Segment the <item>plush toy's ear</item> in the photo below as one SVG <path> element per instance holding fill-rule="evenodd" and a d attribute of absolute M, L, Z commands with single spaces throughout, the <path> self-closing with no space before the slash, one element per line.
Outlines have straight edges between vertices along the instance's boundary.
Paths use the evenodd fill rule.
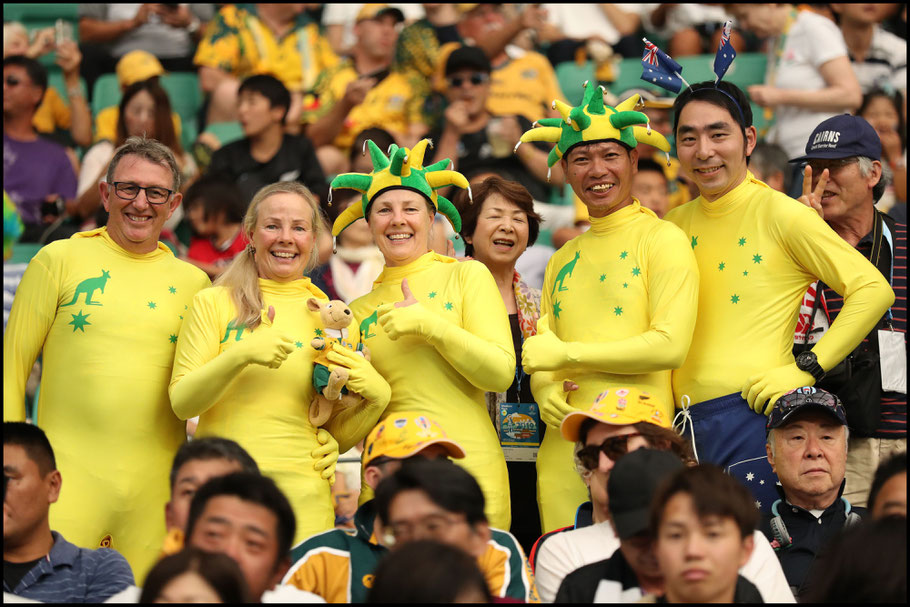
<path fill-rule="evenodd" d="M 310 311 L 317 312 L 321 309 L 320 301 L 315 298 L 309 298 L 307 301 L 307 306 Z"/>

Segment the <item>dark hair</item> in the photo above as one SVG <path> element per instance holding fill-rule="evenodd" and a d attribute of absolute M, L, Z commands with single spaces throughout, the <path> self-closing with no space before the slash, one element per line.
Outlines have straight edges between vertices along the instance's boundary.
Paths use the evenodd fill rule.
<path fill-rule="evenodd" d="M 906 149 L 906 141 L 905 124 L 903 110 L 903 97 L 900 91 L 896 91 L 890 93 L 880 88 L 874 88 L 863 96 L 862 104 L 855 114 L 861 116 L 871 102 L 878 98 L 885 98 L 892 104 L 897 114 L 898 118 L 897 132 L 900 138 L 902 149 Z"/>
<path fill-rule="evenodd" d="M 255 474 L 260 474 L 258 466 L 251 456 L 239 444 L 232 440 L 219 437 L 204 437 L 184 443 L 178 450 L 173 461 L 169 478 L 171 491 L 173 491 L 179 470 L 188 462 L 198 460 L 204 460 L 223 459 L 240 464 L 244 472 Z"/>
<path fill-rule="evenodd" d="M 684 468 L 665 480 L 658 489 L 653 501 L 650 516 L 650 527 L 656 537 L 668 501 L 678 493 L 688 494 L 692 499 L 695 511 L 700 518 L 713 515 L 725 518 L 733 518 L 740 531 L 741 537 L 746 538 L 753 534 L 759 519 L 759 514 L 752 496 L 742 484 L 727 474 L 720 468 L 712 464 L 700 464 L 696 466 Z"/>
<path fill-rule="evenodd" d="M 788 192 L 792 174 L 792 168 L 788 161 L 789 159 L 787 154 L 779 145 L 760 140 L 756 145 L 750 157 L 750 167 L 757 168 L 763 177 L 767 177 L 777 172 L 781 172 L 784 178 L 783 191 Z"/>
<path fill-rule="evenodd" d="M 203 512 L 208 501 L 217 496 L 232 496 L 244 501 L 265 507 L 275 515 L 278 521 L 276 532 L 278 547 L 275 562 L 277 566 L 280 561 L 288 556 L 296 530 L 296 521 L 294 512 L 288 500 L 272 479 L 261 475 L 245 472 L 237 472 L 228 475 L 212 478 L 198 489 L 191 502 L 185 537 L 189 539 L 192 535 L 196 523 Z"/>
<path fill-rule="evenodd" d="M 687 465 L 693 465 L 697 463 L 688 442 L 678 433 L 671 428 L 666 428 L 647 422 L 639 422 L 631 425 L 646 441 L 651 448 L 670 451 L 676 455 Z M 584 419 L 579 429 L 579 442 L 584 443 L 590 430 L 597 424 L 602 423 L 592 418 Z"/>
<path fill-rule="evenodd" d="M 4 58 L 3 63 L 4 71 L 7 66 L 16 66 L 24 68 L 27 74 L 34 85 L 41 89 L 42 94 L 34 109 L 37 109 L 42 103 L 48 84 L 48 73 L 45 67 L 41 63 L 34 59 L 21 55 L 14 55 Z"/>
<path fill-rule="evenodd" d="M 527 247 L 532 246 L 538 237 L 542 218 L 534 209 L 534 200 L 526 188 L 518 182 L 507 180 L 497 176 L 491 176 L 484 180 L 473 192 L 473 203 L 472 205 L 465 190 L 460 190 L 453 201 L 462 219 L 462 228 L 460 234 L 465 243 L 465 255 L 470 256 L 474 254 L 474 246 L 468 243 L 465 237 L 473 237 L 479 217 L 485 202 L 492 194 L 498 194 L 518 207 L 527 216 L 529 232 Z"/>
<path fill-rule="evenodd" d="M 674 116 L 673 131 L 676 135 L 680 115 L 685 105 L 691 101 L 704 101 L 720 107 L 728 111 L 740 128 L 745 138 L 745 128 L 751 127 L 753 123 L 753 116 L 751 107 L 748 99 L 741 89 L 726 81 L 721 80 L 716 87 L 714 81 L 706 81 L 697 83 L 684 90 L 674 101 L 673 110 Z"/>
<path fill-rule="evenodd" d="M 283 123 L 291 106 L 291 97 L 290 93 L 283 83 L 274 76 L 267 74 L 259 74 L 248 77 L 239 85 L 238 96 L 246 91 L 257 93 L 263 96 L 269 101 L 270 109 L 277 107 L 281 107 L 285 110 L 282 116 Z"/>
<path fill-rule="evenodd" d="M 878 520 L 867 521 L 847 529 L 838 534 L 814 563 L 807 580 L 805 594 L 799 597 L 801 602 L 858 604 L 875 603 L 894 603 L 905 604 L 907 600 L 907 522 L 905 517 L 888 517 Z"/>
<path fill-rule="evenodd" d="M 637 167 L 638 172 L 646 171 L 659 172 L 666 182 L 669 182 L 663 167 L 656 161 L 651 158 L 640 157 L 638 160 Z"/>
<path fill-rule="evenodd" d="M 191 572 L 200 576 L 216 593 L 223 603 L 232 604 L 249 602 L 249 593 L 244 576 L 237 563 L 226 554 L 209 552 L 190 546 L 175 554 L 162 558 L 149 572 L 144 582 L 141 595 L 138 602 L 142 604 L 152 603 L 159 599 L 164 588 L 176 578 L 185 573 Z"/>
<path fill-rule="evenodd" d="M 24 422 L 3 422 L 3 445 L 21 446 L 30 460 L 36 463 L 42 476 L 57 469 L 54 452 L 52 447 L 44 431 L 35 425 Z"/>
<path fill-rule="evenodd" d="M 464 598 L 465 591 L 476 590 L 486 598 L 486 602 L 492 602 L 492 597 L 488 585 L 475 559 L 456 547 L 433 540 L 417 540 L 392 551 L 381 561 L 376 569 L 373 584 L 368 593 L 366 603 L 452 603 Z"/>
<path fill-rule="evenodd" d="M 172 115 L 172 107 L 167 93 L 159 83 L 157 78 L 152 78 L 147 80 L 136 82 L 125 89 L 119 105 L 119 114 L 117 122 L 115 147 L 122 145 L 130 135 L 127 131 L 125 114 L 127 105 L 135 95 L 142 91 L 147 91 L 152 97 L 155 105 L 154 134 L 144 133 L 140 136 L 147 137 L 151 136 L 169 148 L 178 156 L 183 155 L 183 150 L 175 130 Z"/>
<path fill-rule="evenodd" d="M 377 127 L 373 127 L 364 130 L 359 133 L 355 139 L 350 150 L 350 161 L 353 162 L 356 156 L 363 153 L 365 141 L 369 139 L 381 150 L 386 153 L 391 145 L 396 143 L 394 137 L 386 130 Z"/>
<path fill-rule="evenodd" d="M 907 452 L 903 451 L 894 454 L 880 463 L 876 470 L 871 485 L 867 505 L 867 509 L 870 513 L 874 508 L 879 493 L 884 484 L 893 477 L 902 473 L 906 474 L 907 470 Z"/>
<path fill-rule="evenodd" d="M 469 525 L 488 521 L 484 512 L 485 502 L 483 493 L 478 483 L 470 473 L 448 460 L 429 460 L 422 458 L 404 460 L 400 468 L 380 483 L 375 492 L 376 511 L 381 521 L 387 523 L 389 519 L 389 508 L 394 498 L 402 492 L 410 490 L 422 491 L 431 502 L 448 512 L 464 514 Z"/>
<path fill-rule="evenodd" d="M 238 189 L 232 180 L 221 174 L 206 174 L 192 184 L 184 194 L 183 205 L 186 212 L 197 205 L 202 206 L 205 221 L 220 214 L 224 215 L 225 222 L 232 224 L 242 224 L 246 209 L 246 205 Z"/>

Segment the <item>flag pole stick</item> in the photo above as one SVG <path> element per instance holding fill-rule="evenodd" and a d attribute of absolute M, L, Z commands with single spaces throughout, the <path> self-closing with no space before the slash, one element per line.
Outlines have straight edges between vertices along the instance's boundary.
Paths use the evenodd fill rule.
<path fill-rule="evenodd" d="M 690 88 L 691 85 L 677 72 L 674 72 L 674 76 L 675 74 L 682 82 L 685 86 L 686 88 Z"/>

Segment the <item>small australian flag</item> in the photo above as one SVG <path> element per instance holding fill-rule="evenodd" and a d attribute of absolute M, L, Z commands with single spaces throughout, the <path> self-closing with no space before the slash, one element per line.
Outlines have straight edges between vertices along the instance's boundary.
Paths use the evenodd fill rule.
<path fill-rule="evenodd" d="M 730 41 L 731 28 L 732 22 L 728 21 L 724 24 L 719 47 L 713 65 L 713 70 L 717 77 L 717 81 L 723 78 L 736 56 L 736 52 Z"/>
<path fill-rule="evenodd" d="M 645 38 L 645 48 L 642 60 L 643 71 L 641 79 L 673 92 L 678 92 L 682 86 L 681 74 L 682 68 L 677 62 Z"/>

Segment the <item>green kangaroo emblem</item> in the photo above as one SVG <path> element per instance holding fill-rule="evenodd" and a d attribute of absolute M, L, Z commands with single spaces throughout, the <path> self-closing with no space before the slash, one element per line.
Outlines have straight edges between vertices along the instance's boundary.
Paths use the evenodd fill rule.
<path fill-rule="evenodd" d="M 363 341 L 370 337 L 374 337 L 376 335 L 370 332 L 370 327 L 378 323 L 378 308 L 368 317 L 363 320 L 360 324 L 361 341 Z"/>
<path fill-rule="evenodd" d="M 228 339 L 232 331 L 236 332 L 235 341 L 241 341 L 241 337 L 246 325 L 236 326 L 233 320 L 229 323 L 228 323 L 224 337 L 219 343 L 225 343 Z"/>
<path fill-rule="evenodd" d="M 70 306 L 75 304 L 80 294 L 85 294 L 85 305 L 92 305 L 103 306 L 100 302 L 92 301 L 92 297 L 95 291 L 100 289 L 103 295 L 107 280 L 110 278 L 109 272 L 102 269 L 102 276 L 86 279 L 78 284 L 75 290 L 73 298 L 69 303 L 61 305 L 60 307 Z"/>
<path fill-rule="evenodd" d="M 551 294 L 555 294 L 556 291 L 564 291 L 569 289 L 562 284 L 567 277 L 571 277 L 575 266 L 580 257 L 580 252 L 576 252 L 575 257 L 570 261 L 564 265 L 557 275 L 554 284 L 553 292 Z"/>

